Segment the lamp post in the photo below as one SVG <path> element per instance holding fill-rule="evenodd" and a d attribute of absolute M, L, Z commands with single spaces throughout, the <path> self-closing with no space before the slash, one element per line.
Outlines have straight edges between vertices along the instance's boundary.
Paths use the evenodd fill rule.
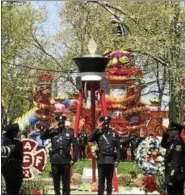
<path fill-rule="evenodd" d="M 94 130 L 96 121 L 95 114 L 96 109 L 95 98 L 95 92 L 98 91 L 100 92 L 100 96 L 102 105 L 103 114 L 106 115 L 108 114 L 107 111 L 105 103 L 105 96 L 104 92 L 100 89 L 100 81 L 104 76 L 104 72 L 107 65 L 109 61 L 109 58 L 99 55 L 95 54 L 96 48 L 97 50 L 97 45 L 93 39 L 91 39 L 88 45 L 88 49 L 90 53 L 89 55 L 85 55 L 81 57 L 78 57 L 74 58 L 74 60 L 79 70 L 82 83 L 82 88 L 79 93 L 78 103 L 76 111 L 75 124 L 74 131 L 77 136 L 79 123 L 81 112 L 81 110 L 83 102 L 83 89 L 86 83 L 87 88 L 91 93 L 91 129 Z M 96 165 L 95 156 L 92 160 L 92 182 L 96 182 Z"/>

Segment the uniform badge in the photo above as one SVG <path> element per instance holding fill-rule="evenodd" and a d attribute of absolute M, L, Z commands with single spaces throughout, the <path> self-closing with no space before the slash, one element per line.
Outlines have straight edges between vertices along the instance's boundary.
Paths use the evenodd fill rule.
<path fill-rule="evenodd" d="M 177 145 L 175 149 L 177 151 L 181 151 L 182 150 L 182 146 L 181 145 Z"/>
<path fill-rule="evenodd" d="M 113 133 L 113 137 L 115 137 L 115 133 Z"/>
<path fill-rule="evenodd" d="M 174 144 L 171 144 L 170 149 L 171 151 L 173 148 Z"/>
<path fill-rule="evenodd" d="M 171 176 L 173 176 L 175 172 L 175 170 L 172 170 L 171 172 Z"/>
<path fill-rule="evenodd" d="M 68 133 L 66 133 L 66 136 L 69 137 L 71 135 Z"/>

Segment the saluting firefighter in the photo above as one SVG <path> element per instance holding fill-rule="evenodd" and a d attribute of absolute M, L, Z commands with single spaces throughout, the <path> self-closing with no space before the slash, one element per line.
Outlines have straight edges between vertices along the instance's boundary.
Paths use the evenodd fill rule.
<path fill-rule="evenodd" d="M 85 131 L 85 126 L 84 124 L 81 131 L 78 135 L 78 140 L 80 149 L 79 147 L 79 156 L 80 160 L 87 158 L 86 157 L 86 151 L 87 139 L 87 135 Z"/>
<path fill-rule="evenodd" d="M 66 116 L 62 115 L 57 117 L 56 116 L 57 123 L 53 125 L 55 127 L 50 127 L 50 128 L 46 130 L 41 132 L 41 139 L 46 139 L 50 138 L 51 139 L 51 143 L 50 158 L 52 174 L 54 185 L 55 195 L 60 195 L 60 177 L 62 176 L 63 191 L 63 195 L 70 195 L 70 171 L 71 165 L 72 165 L 77 161 L 78 155 L 78 144 L 76 138 L 74 137 L 74 133 L 73 129 L 66 128 L 65 126 Z M 74 152 L 74 157 L 72 158 L 70 154 L 71 146 L 71 144 L 73 144 Z"/>
<path fill-rule="evenodd" d="M 6 127 L 5 130 L 4 136 L 3 145 L 1 148 L 1 155 L 2 162 L 1 166 L 2 174 L 5 180 L 6 188 L 6 193 L 9 194 L 13 195 L 14 194 L 18 195 L 22 184 L 23 178 L 23 171 L 22 167 L 23 163 L 23 146 L 21 141 L 16 139 L 18 134 L 19 128 L 19 126 L 16 122 L 15 124 L 11 124 Z"/>
<path fill-rule="evenodd" d="M 98 181 L 98 195 L 103 195 L 104 193 L 105 179 L 107 180 L 107 195 L 112 195 L 112 180 L 113 176 L 114 168 L 118 166 L 120 158 L 120 148 L 119 137 L 117 133 L 111 128 L 109 126 L 111 118 L 108 116 L 104 116 L 100 118 L 100 125 L 101 127 L 96 129 L 92 132 L 88 138 L 88 142 L 92 142 L 96 141 L 98 146 L 97 155 L 98 175 L 99 176 Z"/>
<path fill-rule="evenodd" d="M 163 137 L 160 145 L 166 149 L 165 162 L 165 181 L 167 188 L 167 194 L 170 195 L 174 194 L 183 195 L 184 193 L 185 170 L 185 144 L 183 141 L 182 137 L 180 136 L 183 129 L 183 126 L 175 122 L 171 122 L 171 124 L 168 129 L 167 132 L 164 132 Z"/>

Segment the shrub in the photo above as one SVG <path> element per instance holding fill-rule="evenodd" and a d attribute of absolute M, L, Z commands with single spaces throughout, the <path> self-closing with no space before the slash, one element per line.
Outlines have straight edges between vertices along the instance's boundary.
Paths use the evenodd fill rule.
<path fill-rule="evenodd" d="M 20 191 L 20 195 L 25 195 L 29 194 L 29 195 L 33 193 L 33 190 L 40 190 L 43 195 L 47 194 L 49 190 L 44 183 L 45 182 L 43 182 L 39 180 L 24 180 L 21 187 Z M 1 183 L 2 192 L 5 191 L 5 182 L 3 177 L 2 176 Z"/>
<path fill-rule="evenodd" d="M 73 185 L 78 185 L 82 184 L 82 175 L 78 173 L 74 173 L 72 176 L 71 180 Z"/>
<path fill-rule="evenodd" d="M 30 194 L 32 194 L 32 191 L 35 190 L 39 190 L 41 191 L 43 195 L 48 193 L 48 189 L 49 190 L 45 184 L 45 183 L 39 180 L 29 180 L 27 181 L 23 181 L 22 188 L 21 186 L 20 193 L 21 195 Z"/>

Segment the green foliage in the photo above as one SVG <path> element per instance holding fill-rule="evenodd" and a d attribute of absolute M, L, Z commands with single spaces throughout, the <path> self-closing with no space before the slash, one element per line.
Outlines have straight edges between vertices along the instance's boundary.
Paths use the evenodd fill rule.
<path fill-rule="evenodd" d="M 132 175 L 141 173 L 141 171 L 135 162 L 131 161 L 127 161 L 129 162 L 120 162 L 118 169 L 118 174 L 125 174 L 127 173 Z M 75 164 L 73 167 L 73 173 L 78 173 L 82 175 L 83 173 L 83 169 L 84 167 L 88 167 L 91 168 L 92 166 L 92 161 L 90 160 L 82 160 L 84 161 L 80 161 L 76 163 Z M 45 168 L 44 172 L 42 172 L 40 176 L 43 177 L 50 177 L 51 169 L 50 162 L 48 161 Z"/>
<path fill-rule="evenodd" d="M 78 190 L 79 191 L 87 191 L 87 193 L 90 189 L 90 184 L 86 183 L 82 183 L 84 184 L 81 184 Z"/>
<path fill-rule="evenodd" d="M 42 177 L 46 177 L 46 178 L 51 176 L 51 166 L 49 160 L 48 160 L 44 170 L 40 175 Z"/>
<path fill-rule="evenodd" d="M 60 34 L 60 38 L 65 41 L 68 46 L 65 54 L 65 58 L 70 58 L 88 53 L 87 48 L 87 44 L 91 36 L 94 38 L 97 43 L 98 47 L 97 53 L 103 53 L 120 49 L 130 50 L 136 53 L 137 65 L 142 67 L 145 74 L 145 78 L 149 78 L 149 82 L 144 86 L 151 86 L 151 90 L 145 93 L 157 94 L 161 104 L 165 93 L 171 98 L 170 109 L 171 119 L 179 121 L 182 121 L 182 103 L 183 105 L 182 89 L 185 90 L 185 89 L 181 81 L 185 74 L 184 53 L 185 35 L 184 31 L 185 7 L 179 2 L 119 2 L 107 3 L 99 1 L 89 2 L 74 2 L 66 2 L 64 7 L 61 11 L 62 22 L 66 27 Z M 116 29 L 117 24 L 111 24 L 109 21 L 112 15 L 129 27 L 130 35 L 119 37 L 112 31 Z M 142 86 L 143 90 L 146 87 Z"/>
<path fill-rule="evenodd" d="M 44 182 L 37 180 L 38 181 L 34 180 L 29 180 L 31 181 L 23 181 L 23 182 L 22 186 L 20 190 L 20 194 L 24 195 L 27 194 L 32 194 L 32 190 L 34 189 L 39 190 L 41 191 L 43 195 L 47 194 L 49 190 L 45 184 Z"/>
<path fill-rule="evenodd" d="M 131 177 L 127 177 L 129 178 L 123 180 L 120 182 L 120 186 L 127 187 L 135 187 L 135 183 L 134 185 L 133 181 Z"/>
<path fill-rule="evenodd" d="M 31 89 L 35 81 L 35 71 L 30 71 L 29 69 L 25 69 L 19 66 L 14 66 L 17 64 L 24 64 L 27 60 L 26 61 L 28 51 L 31 51 L 31 46 L 33 42 L 32 36 L 36 30 L 36 23 L 43 21 L 43 13 L 33 8 L 30 3 L 8 2 L 3 2 L 2 5 L 2 68 L 2 95 L 5 101 L 7 109 L 7 114 L 10 121 L 12 121 L 19 116 L 20 116 L 27 111 L 32 107 L 31 93 Z"/>
<path fill-rule="evenodd" d="M 39 22 L 43 20 L 43 18 L 40 13 L 32 7 L 30 3 L 24 3 L 16 4 L 18 3 L 5 2 L 7 3 L 2 3 L 2 35 L 3 41 L 2 39 L 3 52 L 2 54 L 3 62 L 11 62 L 17 56 L 23 52 L 21 50 L 25 48 L 29 45 L 32 40 L 32 34 L 33 32 L 36 28 L 36 22 Z"/>
<path fill-rule="evenodd" d="M 159 192 L 163 190 L 165 191 L 166 187 L 165 184 L 165 180 L 164 176 L 159 175 L 155 175 L 155 179 L 157 184 L 157 191 Z"/>
<path fill-rule="evenodd" d="M 74 57 L 83 55 L 88 53 L 87 48 L 88 42 L 92 36 L 98 45 L 97 53 L 102 54 L 112 51 L 121 49 L 134 51 L 136 55 L 136 65 L 142 67 L 146 80 L 146 84 L 141 86 L 144 93 L 157 94 L 161 104 L 164 94 L 170 97 L 170 119 L 176 120 L 181 122 L 183 114 L 182 107 L 184 101 L 184 97 L 182 92 L 185 88 L 181 81 L 185 74 L 185 60 L 184 56 L 185 35 L 184 31 L 185 7 L 179 2 L 106 2 L 100 1 L 88 2 L 66 1 L 60 10 L 61 26 L 58 36 L 50 37 L 43 34 L 41 25 L 47 15 L 44 7 L 37 10 L 31 6 L 29 2 L 20 3 L 2 2 L 2 92 L 8 111 L 8 117 L 13 120 L 27 111 L 32 107 L 32 103 L 30 89 L 35 82 L 36 71 L 17 66 L 13 66 L 20 64 L 33 67 L 64 71 L 56 74 L 57 79 L 63 78 L 62 85 L 66 86 L 66 81 L 72 83 L 73 88 L 75 88 L 74 84 L 71 78 L 71 73 L 77 70 L 73 60 Z M 115 31 L 118 24 L 111 24 L 110 19 L 113 15 L 121 22 L 127 25 L 130 31 L 130 35 L 117 37 Z M 145 91 L 146 86 L 151 86 L 151 90 Z M 58 90 L 56 85 L 56 91 Z"/>
<path fill-rule="evenodd" d="M 120 162 L 118 169 L 118 173 L 122 174 L 123 173 L 135 174 L 136 172 L 137 174 L 141 173 L 140 169 L 139 168 L 135 162 L 133 161 L 129 161 L 125 162 Z"/>
<path fill-rule="evenodd" d="M 46 195 L 47 194 L 49 190 L 43 181 L 37 180 L 24 180 L 21 187 L 20 191 L 20 195 L 32 194 L 32 190 L 39 190 L 41 191 L 43 195 Z M 5 182 L 3 177 L 2 178 L 1 183 L 1 187 L 4 191 L 5 189 Z"/>

